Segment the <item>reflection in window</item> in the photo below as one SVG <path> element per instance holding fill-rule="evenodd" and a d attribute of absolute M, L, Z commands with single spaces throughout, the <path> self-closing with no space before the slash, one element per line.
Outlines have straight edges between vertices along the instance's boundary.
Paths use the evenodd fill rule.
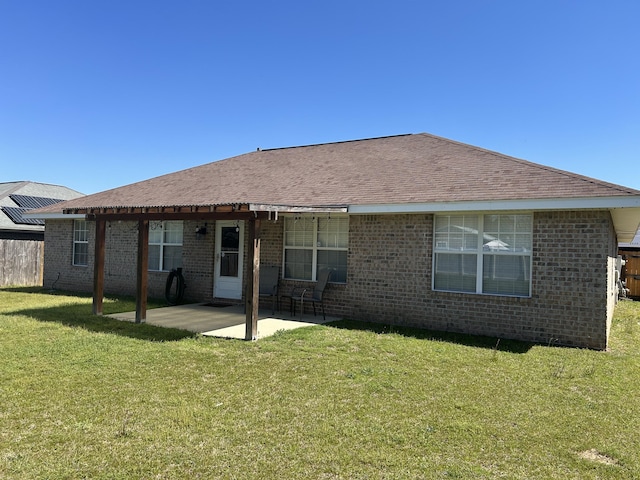
<path fill-rule="evenodd" d="M 183 221 L 152 221 L 149 227 L 149 270 L 156 271 L 168 271 L 182 267 Z"/>
<path fill-rule="evenodd" d="M 284 250 L 285 278 L 308 280 L 315 280 L 319 271 L 325 268 L 329 268 L 333 270 L 331 281 L 337 283 L 345 283 L 347 278 L 348 224 L 348 216 L 331 217 L 327 216 L 319 218 L 308 216 L 285 217 L 284 234 Z"/>
<path fill-rule="evenodd" d="M 532 214 L 487 214 L 485 215 L 443 215 L 435 217 L 434 228 L 434 289 L 441 290 L 519 296 L 529 296 L 531 283 L 532 225 Z"/>
<path fill-rule="evenodd" d="M 88 229 L 86 220 L 74 220 L 73 243 L 73 265 L 78 266 L 88 266 Z"/>
<path fill-rule="evenodd" d="M 477 263 L 475 255 L 436 253 L 435 270 L 435 289 L 440 290 L 470 292 L 475 292 L 476 288 L 476 279 Z"/>

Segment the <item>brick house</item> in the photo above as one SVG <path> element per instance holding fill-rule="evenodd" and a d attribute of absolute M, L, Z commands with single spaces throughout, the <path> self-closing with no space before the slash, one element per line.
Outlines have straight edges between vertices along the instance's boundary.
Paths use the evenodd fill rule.
<path fill-rule="evenodd" d="M 56 281 L 57 288 L 94 291 L 94 312 L 101 313 L 102 292 L 137 295 L 139 320 L 144 321 L 147 295 L 162 297 L 168 270 L 183 267 L 189 300 L 205 302 L 217 298 L 243 299 L 247 304 L 247 337 L 257 310 L 256 278 L 261 264 L 281 266 L 281 291 L 300 285 L 312 285 L 320 268 L 333 268 L 334 276 L 324 295 L 328 314 L 355 319 L 566 345 L 605 349 L 616 299 L 615 266 L 618 241 L 630 241 L 640 222 L 640 191 L 574 174 L 427 134 L 413 134 L 371 139 L 257 151 L 132 184 L 39 210 L 38 215 L 46 219 L 45 286 Z"/>
<path fill-rule="evenodd" d="M 83 194 L 67 187 L 28 181 L 0 182 L 0 286 L 21 286 L 42 285 L 43 277 L 43 266 L 44 234 L 45 222 L 39 219 L 24 218 L 23 214 L 36 208 L 79 197 Z"/>
<path fill-rule="evenodd" d="M 618 253 L 625 263 L 621 269 L 621 279 L 624 283 L 624 287 L 628 296 L 634 299 L 640 299 L 640 231 L 639 229 L 632 241 L 618 244 Z"/>

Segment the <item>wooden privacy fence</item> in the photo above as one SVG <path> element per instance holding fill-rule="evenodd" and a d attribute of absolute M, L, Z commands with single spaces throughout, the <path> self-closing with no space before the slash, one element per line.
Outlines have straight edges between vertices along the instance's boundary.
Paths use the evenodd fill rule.
<path fill-rule="evenodd" d="M 623 257 L 627 261 L 623 269 L 623 279 L 626 283 L 626 288 L 629 288 L 629 297 L 640 297 L 640 251 L 632 252 L 626 251 L 628 252 L 622 252 Z"/>
<path fill-rule="evenodd" d="M 42 286 L 43 280 L 44 241 L 28 240 L 0 239 L 0 286 Z"/>

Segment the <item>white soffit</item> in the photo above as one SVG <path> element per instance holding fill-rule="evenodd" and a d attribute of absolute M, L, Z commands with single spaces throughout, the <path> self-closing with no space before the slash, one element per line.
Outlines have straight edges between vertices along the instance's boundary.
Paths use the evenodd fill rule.
<path fill-rule="evenodd" d="M 83 214 L 65 214 L 61 213 L 43 213 L 39 214 L 35 213 L 24 213 L 23 216 L 24 218 L 41 219 L 47 220 L 48 219 L 85 219 L 87 215 Z"/>
<path fill-rule="evenodd" d="M 631 243 L 636 235 L 640 226 L 640 208 L 616 208 L 610 210 L 619 243 Z"/>
<path fill-rule="evenodd" d="M 553 210 L 610 210 L 614 226 L 619 242 L 624 243 L 631 242 L 640 226 L 640 196 L 626 196 L 624 197 L 607 197 L 564 199 L 539 199 L 498 201 L 456 202 L 401 204 L 357 205 L 349 206 L 349 214 L 379 214 L 424 213 L 490 211 L 530 211 Z"/>
<path fill-rule="evenodd" d="M 557 210 L 586 209 L 591 210 L 621 208 L 640 208 L 640 196 L 618 196 L 614 197 L 601 197 L 579 198 L 547 199 L 499 200 L 475 201 L 445 202 L 389 204 L 349 205 L 349 214 L 415 213 L 431 213 L 461 211 L 497 211 L 520 210 Z"/>

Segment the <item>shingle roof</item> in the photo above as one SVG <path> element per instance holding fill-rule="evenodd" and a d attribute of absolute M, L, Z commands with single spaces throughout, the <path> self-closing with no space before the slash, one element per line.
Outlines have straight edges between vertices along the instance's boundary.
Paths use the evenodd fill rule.
<path fill-rule="evenodd" d="M 63 208 L 91 208 L 220 205 L 243 203 L 302 206 L 392 204 L 495 200 L 584 198 L 640 195 L 640 191 L 530 162 L 432 135 L 423 133 L 323 144 L 256 151 L 65 202 Z M 47 211 L 60 211 L 54 208 Z"/>
<path fill-rule="evenodd" d="M 26 181 L 0 183 L 0 230 L 23 231 L 42 231 L 44 227 L 44 221 L 36 219 L 23 217 L 24 213 L 41 206 L 53 204 L 82 196 L 78 191 L 62 186 Z"/>

